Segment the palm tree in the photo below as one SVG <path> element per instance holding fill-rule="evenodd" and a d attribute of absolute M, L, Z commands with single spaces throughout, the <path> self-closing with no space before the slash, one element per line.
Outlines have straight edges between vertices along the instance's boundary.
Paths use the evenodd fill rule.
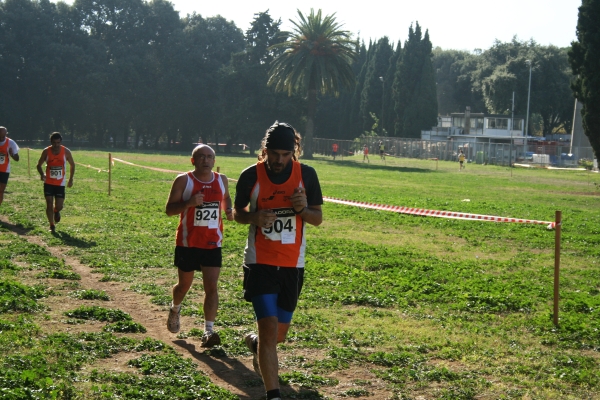
<path fill-rule="evenodd" d="M 341 88 L 353 86 L 355 77 L 351 65 L 356 56 L 356 43 L 352 41 L 350 31 L 341 30 L 341 25 L 336 22 L 335 13 L 322 18 L 321 9 L 316 14 L 312 8 L 310 14 L 305 17 L 298 9 L 299 21 L 290 20 L 295 27 L 292 32 L 281 32 L 287 39 L 283 42 L 271 47 L 284 49 L 278 57 L 273 60 L 269 75 L 268 85 L 274 87 L 276 91 L 287 92 L 289 96 L 293 93 L 307 93 L 308 106 L 307 121 L 304 137 L 305 141 L 304 154 L 305 158 L 312 158 L 312 141 L 314 130 L 314 122 L 317 100 L 317 92 L 324 94 L 331 93 L 338 97 Z"/>

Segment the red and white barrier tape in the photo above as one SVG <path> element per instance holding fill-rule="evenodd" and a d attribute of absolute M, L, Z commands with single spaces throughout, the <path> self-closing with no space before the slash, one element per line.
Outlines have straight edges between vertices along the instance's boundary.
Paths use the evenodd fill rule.
<path fill-rule="evenodd" d="M 446 211 L 431 210 L 397 206 L 383 205 L 372 203 L 351 201 L 333 198 L 324 196 L 323 199 L 326 201 L 335 203 L 372 209 L 395 212 L 405 214 L 455 219 L 474 220 L 494 222 L 506 222 L 547 225 L 548 230 L 555 228 L 555 222 L 541 221 L 524 219 L 493 216 Z"/>
<path fill-rule="evenodd" d="M 405 214 L 455 219 L 472 220 L 476 220 L 492 222 L 504 222 L 534 224 L 546 225 L 548 229 L 554 229 L 556 223 L 554 222 L 502 217 L 446 211 L 431 210 L 414 208 L 397 206 L 383 205 L 372 203 L 352 201 L 323 196 L 324 201 L 341 204 L 379 210 L 395 212 Z M 181 172 L 162 169 L 138 165 L 116 158 L 111 159 L 127 164 L 164 172 L 173 172 L 181 174 Z M 237 180 L 229 177 L 228 181 L 237 182 Z"/>
<path fill-rule="evenodd" d="M 88 164 L 84 164 L 76 162 L 75 164 L 78 165 L 88 168 L 97 170 L 99 173 L 102 172 L 108 172 L 107 170 L 99 169 L 101 168 L 94 167 Z"/>

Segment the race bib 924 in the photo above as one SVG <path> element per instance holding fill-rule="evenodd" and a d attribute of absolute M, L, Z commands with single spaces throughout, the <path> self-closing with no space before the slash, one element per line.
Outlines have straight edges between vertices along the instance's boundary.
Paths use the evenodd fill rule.
<path fill-rule="evenodd" d="M 202 206 L 197 206 L 195 210 L 194 226 L 202 226 L 207 227 L 210 229 L 217 229 L 219 226 L 219 220 L 220 204 L 219 200 L 214 202 L 204 202 Z"/>

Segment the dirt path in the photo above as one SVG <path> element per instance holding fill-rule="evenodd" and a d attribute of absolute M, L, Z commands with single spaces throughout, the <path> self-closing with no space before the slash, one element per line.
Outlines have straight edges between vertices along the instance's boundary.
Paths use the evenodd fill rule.
<path fill-rule="evenodd" d="M 142 324 L 148 331 L 144 334 L 140 334 L 139 337 L 150 337 L 168 344 L 184 356 L 193 359 L 202 371 L 208 375 L 213 383 L 228 390 L 242 399 L 258 399 L 265 395 L 262 385 L 249 386 L 248 381 L 256 380 L 257 377 L 252 367 L 251 358 L 216 357 L 205 354 L 205 349 L 201 348 L 199 340 L 189 339 L 178 339 L 176 334 L 171 334 L 166 328 L 166 310 L 151 303 L 148 296 L 124 289 L 131 285 L 118 282 L 100 282 L 102 275 L 93 273 L 92 269 L 80 263 L 76 258 L 65 254 L 70 248 L 50 247 L 39 236 L 29 235 L 27 231 L 14 225 L 4 216 L 0 216 L 0 224 L 11 231 L 32 243 L 45 248 L 56 258 L 61 259 L 81 276 L 80 284 L 83 289 L 104 290 L 112 299 L 108 302 L 100 302 L 96 304 L 110 308 L 117 308 L 129 314 L 137 322 Z M 50 331 L 100 331 L 104 324 L 96 323 L 89 323 L 78 325 L 65 325 L 60 319 L 64 319 L 63 312 L 81 306 L 81 300 L 73 299 L 67 296 L 56 296 L 46 299 L 45 303 L 50 307 L 49 318 L 44 327 Z M 114 359 L 104 361 L 104 365 L 109 364 L 112 370 L 132 371 L 127 365 L 128 360 L 136 355 L 117 354 Z M 193 325 L 193 318 L 182 316 L 182 323 L 189 326 Z M 51 280 L 56 284 L 61 284 L 56 280 Z"/>

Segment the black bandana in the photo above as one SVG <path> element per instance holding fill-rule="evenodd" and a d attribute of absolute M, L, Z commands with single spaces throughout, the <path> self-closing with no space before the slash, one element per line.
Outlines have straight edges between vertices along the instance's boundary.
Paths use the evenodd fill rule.
<path fill-rule="evenodd" d="M 286 123 L 279 123 L 277 120 L 274 125 L 271 126 L 267 132 L 266 147 L 268 149 L 275 150 L 294 151 L 296 142 L 295 132 L 292 126 Z"/>

